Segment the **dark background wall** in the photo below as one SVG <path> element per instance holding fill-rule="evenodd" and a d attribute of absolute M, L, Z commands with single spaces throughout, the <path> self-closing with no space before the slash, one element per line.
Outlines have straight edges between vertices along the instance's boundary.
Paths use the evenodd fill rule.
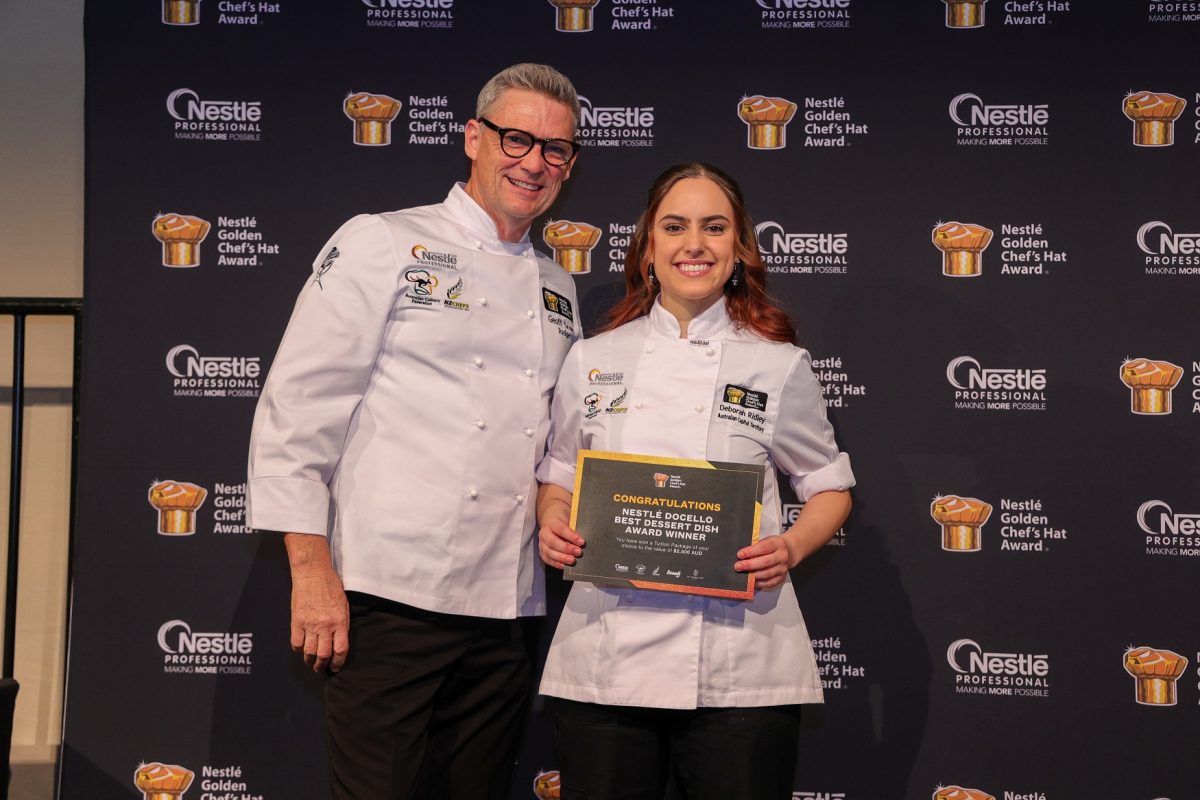
<path fill-rule="evenodd" d="M 600 1 L 590 31 L 556 32 L 554 7 L 541 1 L 351 0 L 236 4 L 202 0 L 197 25 L 166 25 L 156 3 L 87 6 L 87 342 L 83 447 L 61 797 L 136 797 L 132 774 L 142 761 L 179 765 L 196 773 L 188 798 L 324 796 L 319 684 L 287 649 L 288 577 L 280 539 L 243 528 L 245 448 L 256 395 L 312 260 L 329 234 L 352 214 L 437 202 L 468 171 L 460 134 L 484 79 L 516 60 L 547 61 L 570 75 L 585 98 L 584 151 L 553 216 L 600 229 L 587 271 L 576 278 L 585 319 L 594 322 L 618 293 L 624 243 L 652 178 L 670 163 L 696 159 L 717 163 L 740 179 L 762 233 L 773 292 L 793 316 L 820 369 L 834 422 L 860 482 L 846 530 L 793 575 L 828 685 L 825 704 L 807 714 L 796 798 L 932 798 L 941 787 L 963 786 L 1001 798 L 1196 797 L 1200 643 L 1196 595 L 1200 357 L 1196 321 L 1200 91 L 1199 3 L 987 2 L 981 28 L 949 28 L 945 4 L 858 0 Z M 1185 103 L 1170 146 L 1135 147 L 1125 96 L 1145 91 L 1174 94 Z M 1121 368 L 1139 357 L 1179 367 L 1170 414 L 1134 414 Z M 148 489 L 160 481 L 189 482 L 207 490 L 191 535 L 159 535 Z M 165 267 L 151 223 L 166 212 L 199 217 L 211 225 L 194 268 Z M 388 146 L 356 146 L 342 101 L 358 91 L 401 100 Z M 991 230 L 978 276 L 947 277 L 932 232 L 949 221 Z M 931 503 L 950 494 L 990 505 L 975 552 L 947 551 Z M 795 103 L 783 148 L 750 149 L 740 103 L 758 94 Z M 1126 658 L 1140 647 L 1173 652 L 1162 661 L 1176 704 L 1139 704 Z M 532 798 L 535 774 L 556 766 L 538 704 L 511 797 Z M 189 356 L 242 371 L 233 384 L 191 382 Z M 188 104 L 228 110 L 234 124 L 193 125 Z M 203 650 L 241 648 L 232 659 Z"/>

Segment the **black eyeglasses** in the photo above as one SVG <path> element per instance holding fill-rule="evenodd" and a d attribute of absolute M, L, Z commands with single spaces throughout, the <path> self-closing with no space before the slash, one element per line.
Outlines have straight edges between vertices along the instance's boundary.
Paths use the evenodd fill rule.
<path fill-rule="evenodd" d="M 521 158 L 528 154 L 537 143 L 541 146 L 541 154 L 544 161 L 553 166 L 566 166 L 574 157 L 581 146 L 576 142 L 563 139 L 540 139 L 521 129 L 499 127 L 485 117 L 479 117 L 478 121 L 499 134 L 501 148 L 504 154 L 512 158 Z"/>

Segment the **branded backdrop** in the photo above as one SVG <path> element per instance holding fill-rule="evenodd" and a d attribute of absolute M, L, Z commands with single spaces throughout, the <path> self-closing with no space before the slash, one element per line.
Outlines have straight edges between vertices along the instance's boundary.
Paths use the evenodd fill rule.
<path fill-rule="evenodd" d="M 461 135 L 483 80 L 519 60 L 552 62 L 575 80 L 584 108 L 579 164 L 551 218 L 534 223 L 533 237 L 575 274 L 586 321 L 594 323 L 619 292 L 622 257 L 651 179 L 669 164 L 698 158 L 724 166 L 744 185 L 776 296 L 795 318 L 823 381 L 831 415 L 860 481 L 846 529 L 793 575 L 826 682 L 826 704 L 807 713 L 795 798 L 1193 799 L 1200 784 L 1200 610 L 1194 586 L 1200 558 L 1200 352 L 1195 311 L 1200 282 L 1200 2 L 780 0 L 507 0 L 176 1 L 90 4 L 87 11 L 87 301 L 83 431 L 61 798 L 296 799 L 326 796 L 319 683 L 287 648 L 289 577 L 279 537 L 244 527 L 244 466 L 252 410 L 294 301 L 324 240 L 350 215 L 436 202 L 468 170 Z M 555 758 L 540 704 L 534 709 L 511 797 L 555 797 Z"/>

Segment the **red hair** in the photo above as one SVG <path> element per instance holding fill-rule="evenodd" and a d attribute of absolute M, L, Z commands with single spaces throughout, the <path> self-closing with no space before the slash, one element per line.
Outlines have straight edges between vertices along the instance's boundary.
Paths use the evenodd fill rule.
<path fill-rule="evenodd" d="M 748 329 L 768 341 L 794 342 L 796 330 L 785 312 L 776 306 L 766 292 L 766 271 L 760 256 L 754 226 L 746 209 L 741 189 L 733 178 L 718 168 L 707 163 L 691 162 L 670 167 L 656 178 L 649 190 L 647 206 L 639 218 L 625 258 L 626 295 L 609 311 L 605 322 L 598 332 L 609 331 L 649 313 L 659 290 L 657 284 L 651 284 L 647 277 L 651 257 L 649 231 L 663 198 L 681 179 L 704 178 L 713 182 L 728 198 L 733 208 L 736 237 L 735 258 L 743 264 L 743 274 L 738 286 L 734 287 L 727 282 L 724 291 L 727 312 L 738 329 Z"/>

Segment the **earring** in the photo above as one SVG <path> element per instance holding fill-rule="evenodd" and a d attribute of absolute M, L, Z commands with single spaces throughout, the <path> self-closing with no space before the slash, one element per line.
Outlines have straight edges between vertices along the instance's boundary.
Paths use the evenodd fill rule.
<path fill-rule="evenodd" d="M 654 265 L 652 263 L 648 266 L 647 275 L 648 281 L 651 286 L 658 286 L 658 280 L 655 271 Z"/>
<path fill-rule="evenodd" d="M 730 279 L 728 280 L 728 284 L 731 289 L 735 289 L 739 286 L 744 273 L 744 264 L 740 259 L 735 262 Z"/>

